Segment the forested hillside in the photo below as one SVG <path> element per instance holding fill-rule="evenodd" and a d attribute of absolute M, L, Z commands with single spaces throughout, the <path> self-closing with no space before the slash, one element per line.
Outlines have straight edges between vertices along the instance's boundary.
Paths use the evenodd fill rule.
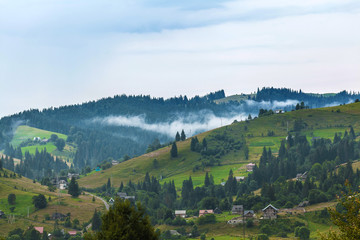
<path fill-rule="evenodd" d="M 196 96 L 192 98 L 182 96 L 166 99 L 147 96 L 132 96 L 120 95 L 86 103 L 41 110 L 34 109 L 21 112 L 7 117 L 3 117 L 0 121 L 0 148 L 4 149 L 12 140 L 18 126 L 23 125 L 55 132 L 67 135 L 66 144 L 74 147 L 73 166 L 80 170 L 87 166 L 94 167 L 102 161 L 112 159 L 121 160 L 143 154 L 148 149 L 153 149 L 151 145 L 165 145 L 174 140 L 175 133 L 184 130 L 188 137 L 218 127 L 229 124 L 236 120 L 247 119 L 249 115 L 256 116 L 261 109 L 275 110 L 280 108 L 284 111 L 289 111 L 298 107 L 301 101 L 305 101 L 301 108 L 316 106 L 353 101 L 360 96 L 358 94 L 343 92 L 331 95 L 306 94 L 300 91 L 295 91 L 288 89 L 265 88 L 241 102 L 233 101 L 227 101 L 217 104 L 217 100 L 226 98 L 224 90 L 211 93 L 202 97 Z"/>
<path fill-rule="evenodd" d="M 227 224 L 227 220 L 239 218 L 236 214 L 229 215 L 233 205 L 243 205 L 245 209 L 255 211 L 256 217 L 246 223 L 246 236 L 263 234 L 269 237 L 296 237 L 299 227 L 309 233 L 305 239 L 317 238 L 319 230 L 327 232 L 331 224 L 329 212 L 325 207 L 334 207 L 336 196 L 351 189 L 356 191 L 360 183 L 360 173 L 358 166 L 360 155 L 360 102 L 341 106 L 317 109 L 302 109 L 282 114 L 264 115 L 258 118 L 239 122 L 198 135 L 185 140 L 180 139 L 172 145 L 119 164 L 113 168 L 93 173 L 79 180 L 82 186 L 105 197 L 115 197 L 117 192 L 125 192 L 144 204 L 153 224 L 160 225 L 163 232 L 162 239 L 176 239 L 166 234 L 166 230 L 177 229 L 185 239 L 191 233 L 194 237 L 205 233 L 207 237 L 221 238 L 227 236 L 240 237 L 239 228 Z M 275 221 L 261 219 L 262 210 L 270 204 L 279 210 L 279 218 Z M 217 213 L 197 218 L 201 209 L 216 209 Z M 175 217 L 173 213 L 178 209 L 186 210 L 187 220 Z M 244 167 L 251 162 L 256 163 L 252 171 L 247 173 Z M 340 206 L 336 206 L 337 211 L 341 211 Z"/>

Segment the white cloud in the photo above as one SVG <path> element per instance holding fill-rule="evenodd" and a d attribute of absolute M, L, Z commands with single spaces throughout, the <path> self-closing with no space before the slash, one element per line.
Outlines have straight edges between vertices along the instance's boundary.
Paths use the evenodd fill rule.
<path fill-rule="evenodd" d="M 204 131 L 231 124 L 235 120 L 243 120 L 248 116 L 242 113 L 231 117 L 220 117 L 216 116 L 211 112 L 205 111 L 201 111 L 198 115 L 194 113 L 186 117 L 179 117 L 175 120 L 167 122 L 149 123 L 146 121 L 146 117 L 142 115 L 140 116 L 110 116 L 102 118 L 95 118 L 90 121 L 101 124 L 106 125 L 118 126 L 135 127 L 143 129 L 149 131 L 157 132 L 166 135 L 170 137 L 174 137 L 177 132 L 184 130 L 187 136 L 191 136 Z M 198 120 L 201 118 L 205 119 L 202 121 Z"/>

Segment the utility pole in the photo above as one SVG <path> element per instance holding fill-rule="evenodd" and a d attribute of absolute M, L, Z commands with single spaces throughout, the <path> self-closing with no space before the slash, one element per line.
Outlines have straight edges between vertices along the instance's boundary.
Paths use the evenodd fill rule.
<path fill-rule="evenodd" d="M 245 212 L 243 207 L 243 239 L 245 240 L 245 223 L 244 212 Z"/>

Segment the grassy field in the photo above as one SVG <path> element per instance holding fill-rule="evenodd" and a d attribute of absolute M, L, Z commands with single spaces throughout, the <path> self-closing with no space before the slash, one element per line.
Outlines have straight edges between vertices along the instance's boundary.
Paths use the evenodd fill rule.
<path fill-rule="evenodd" d="M 91 174 L 79 180 L 80 185 L 89 188 L 98 187 L 106 183 L 108 178 L 112 177 L 115 188 L 119 186 L 121 182 L 136 181 L 142 180 L 147 171 L 152 175 L 164 180 L 161 182 L 174 180 L 177 187 L 181 186 L 182 181 L 191 176 L 195 186 L 202 185 L 206 171 L 210 173 L 214 176 L 215 183 L 219 183 L 226 179 L 230 168 L 241 169 L 246 164 L 250 162 L 257 162 L 261 155 L 264 146 L 270 147 L 273 153 L 277 154 L 279 148 L 282 140 L 286 138 L 288 130 L 292 131 L 295 120 L 301 119 L 306 126 L 306 128 L 303 132 L 307 137 L 310 142 L 313 137 L 321 137 L 333 139 L 335 133 L 344 133 L 345 129 L 349 131 L 349 125 L 352 125 L 357 133 L 360 129 L 360 103 L 356 103 L 346 105 L 327 108 L 313 109 L 307 109 L 257 118 L 250 121 L 243 121 L 202 133 L 197 136 L 200 142 L 205 136 L 210 147 L 219 144 L 209 139 L 216 134 L 225 134 L 236 141 L 244 138 L 250 150 L 249 159 L 245 160 L 243 151 L 234 149 L 220 157 L 221 166 L 205 167 L 193 172 L 194 166 L 199 165 L 201 156 L 199 153 L 190 151 L 190 139 L 177 143 L 179 155 L 177 158 L 170 158 L 170 146 L 143 155 L 119 164 L 109 169 Z M 245 170 L 239 170 L 234 174 L 242 176 L 246 175 Z M 155 158 L 159 164 L 159 168 L 155 168 L 153 164 Z M 267 136 L 269 131 L 273 131 L 275 136 Z"/>
<path fill-rule="evenodd" d="M 11 142 L 9 143 L 11 144 L 15 147 L 19 146 L 20 143 L 30 138 L 31 139 L 33 139 L 35 137 L 39 137 L 42 139 L 47 138 L 45 139 L 49 139 L 50 138 L 52 134 L 56 134 L 59 138 L 61 138 L 65 140 L 67 139 L 67 136 L 63 134 L 58 133 L 44 130 L 27 126 L 23 125 L 20 125 L 16 130 L 13 138 Z"/>
<path fill-rule="evenodd" d="M 104 207 L 103 203 L 99 200 L 92 202 L 92 197 L 88 195 L 82 195 L 77 198 L 73 198 L 67 193 L 58 195 L 58 193 L 48 191 L 47 186 L 43 186 L 38 183 L 33 183 L 33 181 L 24 177 L 20 178 L 7 178 L 3 177 L 4 171 L 9 175 L 11 172 L 7 170 L 0 170 L 2 177 L 0 177 L 0 210 L 4 211 L 7 216 L 11 214 L 15 215 L 15 223 L 9 224 L 7 219 L 0 219 L 0 236 L 6 236 L 8 232 L 18 227 L 25 229 L 27 227 L 31 224 L 35 226 L 43 226 L 48 231 L 52 231 L 54 226 L 54 220 L 45 220 L 45 215 L 49 213 L 50 217 L 53 212 L 59 212 L 64 214 L 71 213 L 72 219 L 77 218 L 81 224 L 88 221 L 92 216 L 95 209 L 103 211 Z M 52 200 L 48 202 L 48 207 L 37 211 L 32 204 L 32 197 L 39 194 L 43 194 L 48 200 L 50 196 Z M 16 201 L 15 205 L 9 205 L 7 200 L 10 193 L 14 193 L 16 196 Z M 10 207 L 15 207 L 13 214 L 10 210 Z M 27 216 L 29 210 L 29 217 Z"/>
<path fill-rule="evenodd" d="M 31 154 L 35 154 L 37 148 L 39 152 L 45 149 L 54 156 L 56 156 L 64 160 L 70 166 L 72 162 L 76 152 L 76 145 L 71 145 L 67 143 L 62 151 L 58 151 L 56 147 L 53 142 L 49 142 L 43 145 L 39 144 L 23 147 L 21 148 L 23 155 L 28 151 Z M 50 139 L 52 134 L 56 134 L 60 138 L 64 139 L 66 141 L 67 137 L 66 135 L 59 133 L 44 130 L 27 126 L 21 125 L 16 130 L 13 138 L 10 143 L 15 147 L 19 146 L 21 142 L 25 141 L 30 138 L 31 140 L 35 137 L 39 137 L 42 139 Z"/>

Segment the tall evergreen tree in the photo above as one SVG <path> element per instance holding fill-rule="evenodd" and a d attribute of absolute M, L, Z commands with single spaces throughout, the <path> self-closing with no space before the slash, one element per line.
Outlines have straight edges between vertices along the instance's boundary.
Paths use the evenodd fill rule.
<path fill-rule="evenodd" d="M 180 141 L 181 139 L 179 132 L 177 132 L 175 137 L 175 141 Z"/>
<path fill-rule="evenodd" d="M 206 172 L 204 183 L 205 187 L 208 187 L 210 184 L 210 179 L 208 175 L 208 172 Z"/>
<path fill-rule="evenodd" d="M 207 143 L 206 138 L 203 138 L 202 145 L 203 150 L 207 151 L 205 150 L 207 150 Z"/>
<path fill-rule="evenodd" d="M 78 197 L 80 194 L 80 190 L 78 184 L 75 179 L 76 178 L 72 177 L 68 187 L 68 193 L 74 197 Z"/>
<path fill-rule="evenodd" d="M 92 230 L 95 231 L 99 231 L 101 227 L 101 221 L 100 214 L 95 208 L 95 211 L 93 215 L 92 222 Z"/>
<path fill-rule="evenodd" d="M 172 158 L 173 157 L 177 157 L 178 156 L 178 152 L 176 142 L 173 142 L 172 147 L 170 153 Z"/>
<path fill-rule="evenodd" d="M 180 137 L 181 141 L 182 141 L 186 140 L 186 136 L 184 130 L 181 131 L 181 136 Z"/>

